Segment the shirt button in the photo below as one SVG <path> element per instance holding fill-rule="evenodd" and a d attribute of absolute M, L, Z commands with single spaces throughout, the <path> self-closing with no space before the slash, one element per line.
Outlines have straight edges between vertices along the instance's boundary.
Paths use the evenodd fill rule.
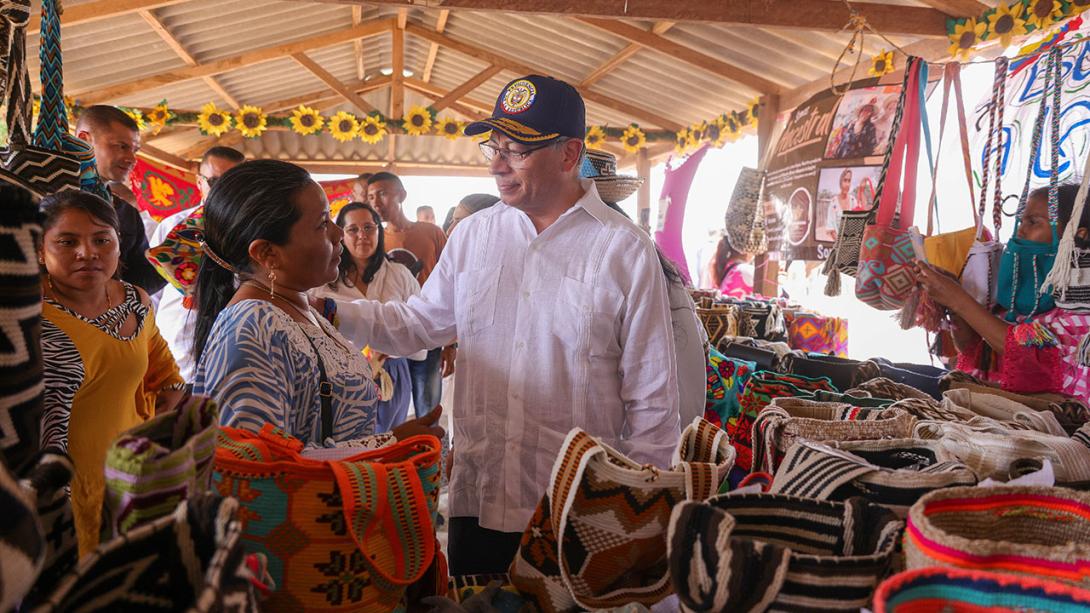
<path fill-rule="evenodd" d="M 525 343 L 522 341 L 518 341 L 516 344 L 516 349 L 521 350 L 525 347 Z"/>
<path fill-rule="evenodd" d="M 522 297 L 527 300 L 529 300 L 530 296 L 530 292 L 528 291 L 523 291 L 522 293 Z"/>

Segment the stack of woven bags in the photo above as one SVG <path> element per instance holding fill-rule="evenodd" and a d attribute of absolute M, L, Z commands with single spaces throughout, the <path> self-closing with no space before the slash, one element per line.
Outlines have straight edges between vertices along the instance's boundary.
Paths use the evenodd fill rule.
<path fill-rule="evenodd" d="M 471 611 L 487 595 L 487 610 L 575 611 L 585 609 L 719 611 L 1070 611 L 1090 607 L 1090 465 L 1090 410 L 1076 399 L 1053 395 L 1024 396 L 1004 392 L 963 374 L 875 360 L 862 362 L 824 356 L 789 354 L 767 369 L 739 357 L 721 356 L 718 367 L 709 369 L 708 415 L 686 426 L 670 470 L 640 465 L 582 431 L 573 429 L 556 459 L 551 483 L 526 531 L 510 573 L 482 592 L 488 581 L 461 578 L 454 595 Z"/>
<path fill-rule="evenodd" d="M 721 348 L 733 344 L 742 344 L 770 349 L 779 352 L 799 351 L 846 357 L 848 350 L 848 322 L 844 319 L 821 314 L 781 299 L 762 299 L 754 297 L 747 299 L 724 297 L 706 290 L 691 290 L 697 314 L 706 329 L 711 347 Z"/>

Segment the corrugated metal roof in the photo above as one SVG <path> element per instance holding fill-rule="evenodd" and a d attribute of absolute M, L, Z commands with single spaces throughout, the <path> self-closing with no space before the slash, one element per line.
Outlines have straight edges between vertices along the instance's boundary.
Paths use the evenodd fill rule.
<path fill-rule="evenodd" d="M 341 31 L 353 25 L 353 8 L 347 4 L 272 0 L 192 0 L 173 3 L 150 12 L 198 63 L 214 62 L 265 48 Z M 628 40 L 573 18 L 487 11 L 475 12 L 453 10 L 447 20 L 445 35 L 573 83 L 580 83 L 629 44 Z M 768 79 L 787 92 L 826 78 L 848 39 L 847 33 L 738 25 L 684 22 L 675 25 L 661 36 L 710 57 Z M 748 86 L 687 63 L 670 54 L 643 48 L 588 88 L 596 94 L 607 96 L 684 126 L 744 107 L 760 93 Z M 138 13 L 130 12 L 62 28 L 66 90 L 77 94 L 133 82 L 188 66 Z M 213 75 L 216 83 L 241 103 L 262 106 L 329 90 L 327 85 L 289 57 L 280 56 Z M 339 144 L 328 137 L 302 137 L 272 130 L 262 138 L 244 142 L 248 150 L 280 156 L 287 150 L 310 158 L 349 159 L 386 159 L 387 145 Z M 152 106 L 164 99 L 175 109 L 195 110 L 211 100 L 222 107 L 229 105 L 204 79 L 196 78 L 140 89 L 111 101 L 126 106 Z M 478 164 L 480 156 L 471 140 L 450 143 L 443 139 L 399 138 L 396 152 L 407 160 Z M 489 65 L 484 61 L 441 46 L 435 60 L 430 83 L 440 94 L 459 87 Z M 360 82 L 352 41 L 305 50 L 306 55 L 346 85 Z M 366 78 L 373 79 L 392 69 L 392 36 L 385 32 L 363 39 L 362 54 Z M 622 126 L 634 122 L 653 130 L 653 122 L 596 102 L 587 103 L 588 124 Z M 420 80 L 433 43 L 408 31 L 405 36 L 405 68 Z M 489 109 L 502 86 L 518 75 L 505 69 L 462 98 Z M 157 147 L 180 152 L 201 138 L 191 133 L 177 132 L 154 140 Z M 440 11 L 409 6 L 407 22 L 434 31 Z M 363 6 L 363 21 L 391 18 L 399 14 L 397 5 Z M 385 89 L 362 94 L 366 101 L 388 114 L 391 94 Z M 862 56 L 865 60 L 891 43 L 869 35 Z M 406 88 L 406 107 L 429 104 L 433 99 Z M 30 35 L 31 71 L 37 72 L 37 34 Z M 882 0 L 884 4 L 926 6 L 918 0 Z M 915 41 L 907 37 L 890 37 L 893 44 L 903 47 Z M 646 30 L 655 25 L 649 21 L 623 20 Z M 77 6 L 87 0 L 66 0 L 66 6 Z"/>

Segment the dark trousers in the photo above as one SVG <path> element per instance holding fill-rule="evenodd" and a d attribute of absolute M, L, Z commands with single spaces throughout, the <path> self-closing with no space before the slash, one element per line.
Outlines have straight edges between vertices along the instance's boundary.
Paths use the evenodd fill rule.
<path fill-rule="evenodd" d="M 448 561 L 451 576 L 507 573 L 518 549 L 522 533 L 506 533 L 480 527 L 478 517 L 454 517 L 450 519 L 448 538 Z"/>
<path fill-rule="evenodd" d="M 429 350 L 424 360 L 409 360 L 409 366 L 412 385 L 412 395 L 416 416 L 421 418 L 436 407 L 440 401 L 442 390 L 442 380 L 440 370 L 440 361 L 442 348 Z"/>

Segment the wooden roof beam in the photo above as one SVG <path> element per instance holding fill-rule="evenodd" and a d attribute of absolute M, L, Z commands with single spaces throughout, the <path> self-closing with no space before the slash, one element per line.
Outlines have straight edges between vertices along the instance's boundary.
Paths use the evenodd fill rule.
<path fill-rule="evenodd" d="M 272 113 L 294 109 L 300 105 L 317 106 L 333 102 L 343 101 L 345 99 L 338 92 L 332 89 L 326 89 L 279 100 L 262 106 L 267 113 Z M 386 87 L 390 84 L 392 78 L 384 76 L 365 81 L 359 81 L 351 83 L 345 85 L 349 90 L 357 94 L 362 94 Z"/>
<path fill-rule="evenodd" d="M 502 72 L 502 68 L 494 65 L 490 65 L 463 83 L 435 102 L 432 106 L 436 111 L 442 110 L 452 105 L 478 87 Z"/>
<path fill-rule="evenodd" d="M 643 49 L 642 45 L 635 43 L 630 44 L 603 63 L 580 82 L 578 88 L 586 88 L 591 86 L 609 73 L 615 68 Z M 666 21 L 657 23 L 652 27 L 651 32 L 661 35 L 673 27 L 676 23 Z"/>
<path fill-rule="evenodd" d="M 163 22 L 150 10 L 141 10 L 137 12 L 153 30 L 168 46 L 179 57 L 190 67 L 198 65 L 197 61 L 182 44 L 169 30 Z M 214 76 L 206 76 L 202 78 L 206 84 L 230 106 L 236 110 L 241 106 L 237 99 L 230 94 Z"/>
<path fill-rule="evenodd" d="M 405 114 L 404 102 L 404 72 L 405 64 L 404 51 L 405 43 L 405 28 L 396 27 L 392 29 L 392 78 L 389 114 L 389 119 L 400 120 Z"/>
<path fill-rule="evenodd" d="M 449 35 L 436 33 L 429 29 L 409 24 L 406 30 L 414 35 L 439 44 L 447 48 L 510 71 L 522 74 L 541 73 L 542 69 L 529 66 L 511 58 L 451 37 Z M 585 100 L 604 106 L 643 122 L 672 131 L 678 131 L 683 127 L 680 123 L 627 102 L 583 88 L 580 92 Z"/>
<path fill-rule="evenodd" d="M 930 7 L 938 10 L 952 17 L 978 17 L 991 8 L 989 6 L 976 0 L 919 0 L 924 4 Z"/>
<path fill-rule="evenodd" d="M 432 41 L 422 75 L 422 80 L 426 82 L 430 81 L 439 50 L 439 44 Z M 437 20 L 435 31 L 440 34 L 444 32 L 449 17 L 450 11 L 445 9 L 440 11 Z"/>
<path fill-rule="evenodd" d="M 441 0 L 440 8 L 453 10 L 482 11 L 643 20 L 737 24 L 833 31 L 841 31 L 849 21 L 850 11 L 843 0 L 554 0 Z M 946 14 L 935 8 L 854 1 L 850 5 L 864 16 L 873 27 L 882 34 L 946 38 Z M 407 0 L 316 0 L 322 2 L 344 4 L 386 4 L 405 6 Z M 433 2 L 422 0 L 408 0 L 421 6 L 430 6 Z"/>
<path fill-rule="evenodd" d="M 236 145 L 242 141 L 243 137 L 238 131 L 233 131 L 221 136 L 209 136 L 198 141 L 177 154 L 178 157 L 187 160 L 197 159 L 213 146 L 232 146 Z"/>
<path fill-rule="evenodd" d="M 579 18 L 582 22 L 650 49 L 658 51 L 690 65 L 695 66 L 713 74 L 746 86 L 762 93 L 774 93 L 780 91 L 780 85 L 757 74 L 743 69 L 666 38 L 620 21 L 594 18 Z"/>
<path fill-rule="evenodd" d="M 365 115 L 375 111 L 375 107 L 366 101 L 350 88 L 310 58 L 304 53 L 295 53 L 291 58 L 332 89 L 345 100 L 354 106 Z"/>
<path fill-rule="evenodd" d="M 366 68 L 364 60 L 364 51 L 363 44 L 361 39 L 357 39 L 353 41 L 353 50 L 356 61 L 356 71 L 358 80 L 363 80 L 366 76 Z M 363 6 L 352 6 L 352 26 L 359 26 L 362 22 Z"/>
<path fill-rule="evenodd" d="M 61 17 L 61 27 L 102 20 L 113 17 L 182 3 L 189 0 L 95 0 L 90 2 L 64 7 Z M 27 30 L 28 34 L 37 34 L 40 30 L 40 21 L 33 18 Z"/>
<path fill-rule="evenodd" d="M 88 105 L 107 102 L 120 97 L 184 81 L 218 74 L 314 49 L 327 47 L 383 33 L 392 28 L 396 21 L 392 18 L 370 20 L 356 26 L 291 42 L 258 49 L 235 56 L 164 72 L 158 74 L 104 87 L 90 87 L 74 91 L 69 94 L 80 99 L 83 104 Z"/>
<path fill-rule="evenodd" d="M 194 164 L 191 161 L 153 146 L 145 144 L 139 150 L 138 155 L 167 166 L 186 172 L 192 172 Z"/>
<path fill-rule="evenodd" d="M 449 103 L 448 108 L 474 120 L 482 119 L 490 115 L 492 110 L 491 106 L 478 101 L 464 99 L 460 102 Z M 418 79 L 405 79 L 405 86 L 433 100 L 437 101 L 449 95 L 449 91 Z"/>

